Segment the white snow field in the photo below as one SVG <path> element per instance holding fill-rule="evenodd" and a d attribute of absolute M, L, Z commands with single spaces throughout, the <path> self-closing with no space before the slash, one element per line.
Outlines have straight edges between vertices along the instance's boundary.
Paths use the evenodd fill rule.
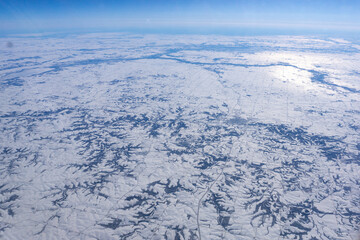
<path fill-rule="evenodd" d="M 0 238 L 5 239 L 269 239 L 358 239 L 360 222 L 360 43 L 340 39 L 298 36 L 241 37 L 208 35 L 144 35 L 113 33 L 70 35 L 28 35 L 0 38 Z"/>

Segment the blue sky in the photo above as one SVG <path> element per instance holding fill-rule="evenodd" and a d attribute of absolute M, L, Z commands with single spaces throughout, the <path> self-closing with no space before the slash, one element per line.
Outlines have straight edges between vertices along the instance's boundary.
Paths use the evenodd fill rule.
<path fill-rule="evenodd" d="M 155 29 L 171 30 L 182 29 L 191 29 L 195 32 L 205 29 L 241 29 L 269 29 L 306 30 L 318 31 L 331 30 L 360 31 L 360 1 L 330 0 L 325 1 L 313 0 L 294 1 L 290 0 L 249 0 L 245 1 L 225 0 L 195 0 L 191 1 L 187 0 L 156 0 L 148 1 L 142 0 L 116 1 L 110 0 L 106 1 L 94 0 L 79 1 L 75 0 L 55 0 L 51 1 L 39 0 L 35 1 L 15 0 L 0 0 L 0 32 L 32 32 L 55 31 L 77 31 L 136 29 L 150 30 Z"/>

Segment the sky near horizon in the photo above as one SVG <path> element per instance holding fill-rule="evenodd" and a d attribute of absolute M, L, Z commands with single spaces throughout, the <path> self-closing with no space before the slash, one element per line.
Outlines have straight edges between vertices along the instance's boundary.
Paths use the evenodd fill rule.
<path fill-rule="evenodd" d="M 270 1 L 262 0 L 245 1 L 225 0 L 195 0 L 191 1 L 187 0 L 155 0 L 149 1 L 141 0 L 109 1 L 93 0 L 83 1 L 71 0 L 55 0 L 51 1 L 41 0 L 36 1 L 14 0 L 0 0 L 0 33 L 26 32 L 63 31 L 77 31 L 136 29 L 198 29 L 227 28 L 231 29 L 242 28 L 258 28 L 269 29 L 273 28 L 313 30 L 331 30 L 360 31 L 360 1 L 330 0 L 326 1 L 322 0 L 285 1 L 277 0 Z"/>

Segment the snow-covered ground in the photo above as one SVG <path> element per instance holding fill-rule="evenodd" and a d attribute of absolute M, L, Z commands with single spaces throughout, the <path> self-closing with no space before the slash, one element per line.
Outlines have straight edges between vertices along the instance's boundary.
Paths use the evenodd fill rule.
<path fill-rule="evenodd" d="M 340 39 L 295 36 L 243 37 L 192 35 L 141 35 L 109 33 L 103 34 L 19 36 L 0 40 L 0 237 L 10 239 L 357 239 L 360 222 L 360 45 Z"/>

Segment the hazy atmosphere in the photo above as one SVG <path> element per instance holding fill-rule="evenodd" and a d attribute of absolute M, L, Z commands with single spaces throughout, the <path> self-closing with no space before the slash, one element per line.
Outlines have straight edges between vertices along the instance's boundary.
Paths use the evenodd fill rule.
<path fill-rule="evenodd" d="M 142 0 L 128 1 L 101 1 L 97 0 L 81 1 L 60 0 L 56 1 L 21 1 L 17 0 L 9 1 L 0 0 L 0 28 L 2 33 L 23 32 L 68 31 L 117 31 L 121 30 L 132 31 L 146 31 L 192 33 L 268 33 L 280 33 L 284 34 L 305 32 L 316 33 L 335 31 L 360 31 L 360 1 L 331 0 L 327 1 L 312 0 L 298 1 L 289 0 L 255 1 L 232 0 L 226 1 L 215 0 L 205 1 L 200 0 L 190 1 L 186 0 L 180 1 L 176 0 L 170 1 L 159 0 L 149 1 Z"/>

